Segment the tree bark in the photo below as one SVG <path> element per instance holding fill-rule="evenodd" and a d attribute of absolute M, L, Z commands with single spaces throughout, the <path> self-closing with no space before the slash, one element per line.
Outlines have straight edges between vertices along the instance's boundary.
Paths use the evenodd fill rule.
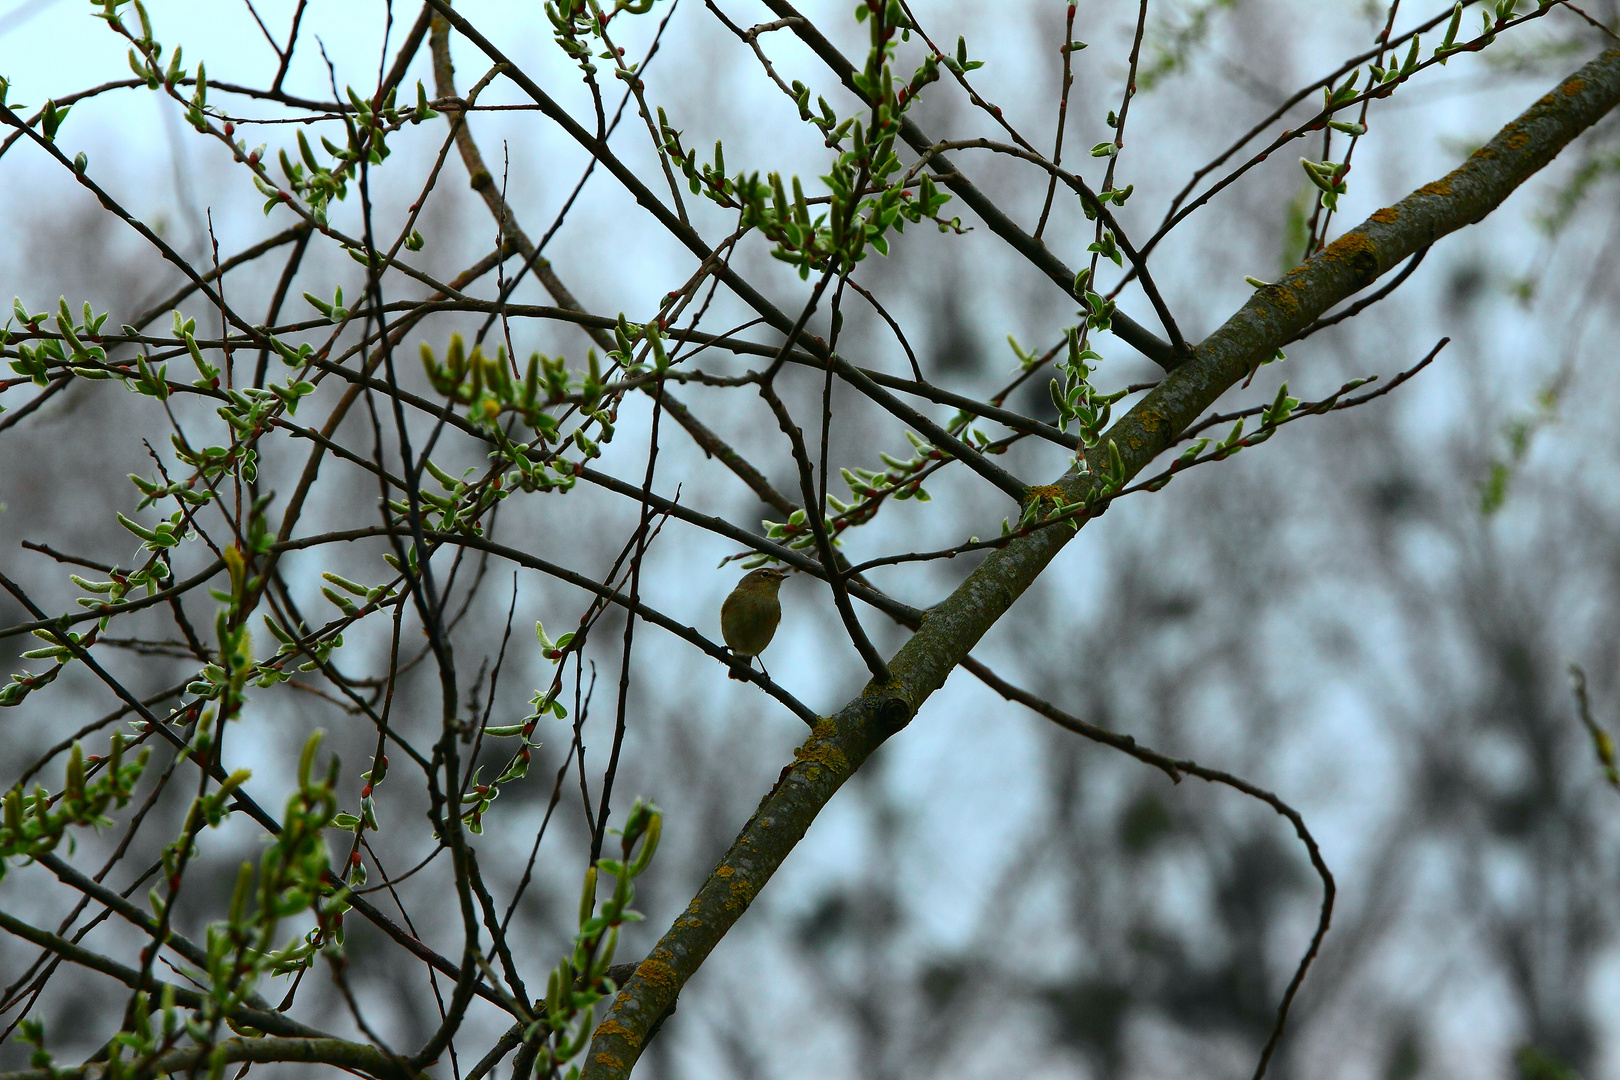
<path fill-rule="evenodd" d="M 627 1078 L 643 1048 L 647 1032 L 751 902 L 839 788 L 887 738 L 898 732 L 1075 533 L 1061 526 L 1036 531 L 991 554 L 946 600 L 929 610 L 921 626 L 890 661 L 891 681 L 871 685 L 835 714 L 822 719 L 701 889 L 620 991 L 594 1036 L 582 1073 L 587 1080 Z M 1275 284 L 1261 289 L 1120 420 L 1087 455 L 1090 472 L 1069 471 L 1050 488 L 1030 488 L 1031 497 L 1059 493 L 1069 502 L 1083 501 L 1108 465 L 1108 442 L 1115 443 L 1129 478 L 1141 471 L 1226 391 L 1312 321 L 1433 241 L 1484 218 L 1575 138 L 1620 103 L 1620 49 L 1610 49 L 1559 84 L 1451 173 L 1374 214 Z"/>

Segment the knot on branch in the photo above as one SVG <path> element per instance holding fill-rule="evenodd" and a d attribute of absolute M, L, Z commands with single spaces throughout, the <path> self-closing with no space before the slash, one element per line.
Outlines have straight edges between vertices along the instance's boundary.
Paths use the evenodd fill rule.
<path fill-rule="evenodd" d="M 875 695 L 867 702 L 871 717 L 880 731 L 882 738 L 886 739 L 897 733 L 908 725 L 914 714 L 911 704 L 900 695 L 890 692 L 882 692 L 881 696 Z"/>

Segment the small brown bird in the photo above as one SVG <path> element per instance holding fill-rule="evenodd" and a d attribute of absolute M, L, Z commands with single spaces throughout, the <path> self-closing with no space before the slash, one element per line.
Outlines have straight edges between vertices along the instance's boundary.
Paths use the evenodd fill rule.
<path fill-rule="evenodd" d="M 744 659 L 750 668 L 752 658 L 758 656 L 770 643 L 780 621 L 781 609 L 778 594 L 781 582 L 788 571 L 768 567 L 755 570 L 745 575 L 724 601 L 721 610 L 721 628 L 724 641 L 733 654 Z M 744 681 L 744 677 L 733 668 L 730 678 Z M 761 671 L 765 670 L 761 659 Z"/>

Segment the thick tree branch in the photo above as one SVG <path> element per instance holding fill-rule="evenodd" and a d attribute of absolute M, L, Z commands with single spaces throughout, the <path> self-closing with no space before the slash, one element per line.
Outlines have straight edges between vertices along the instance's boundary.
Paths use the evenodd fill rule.
<path fill-rule="evenodd" d="M 194 1074 L 216 1060 L 225 1064 L 294 1062 L 331 1065 L 343 1070 L 390 1080 L 408 1080 L 422 1075 L 401 1066 L 381 1050 L 362 1044 L 334 1038 L 232 1038 L 213 1046 L 188 1046 L 164 1052 L 143 1063 L 142 1075 Z M 0 1080 L 98 1080 L 107 1073 L 103 1063 L 91 1063 L 77 1068 L 49 1068 L 0 1073 Z"/>
<path fill-rule="evenodd" d="M 988 557 L 946 600 L 928 611 L 921 627 L 890 662 L 891 682 L 870 686 L 839 712 L 821 721 L 691 903 L 621 990 L 593 1039 L 583 1074 L 589 1080 L 627 1077 L 639 1056 L 647 1032 L 769 879 L 827 802 L 878 746 L 901 728 L 1074 535 L 1067 528 L 1036 531 Z M 1110 441 L 1117 448 L 1128 478 L 1143 469 L 1210 405 L 1285 341 L 1330 309 L 1433 241 L 1482 219 L 1568 144 L 1620 102 L 1620 49 L 1611 49 L 1562 82 L 1454 171 L 1375 214 L 1276 284 L 1262 289 L 1111 429 L 1090 457 L 1090 473 L 1067 473 L 1054 488 L 1070 500 L 1084 500 L 1105 468 Z"/>
<path fill-rule="evenodd" d="M 149 992 L 160 993 L 168 989 L 170 985 L 150 978 L 135 970 L 0 911 L 0 929 L 47 950 L 69 962 L 103 974 L 131 988 L 142 986 Z M 312 1029 L 276 1012 L 239 1006 L 229 1013 L 233 1019 L 270 1034 L 299 1038 L 310 1037 Z M 174 1001 L 185 1008 L 198 1009 L 202 1007 L 204 995 L 186 987 L 174 986 Z"/>

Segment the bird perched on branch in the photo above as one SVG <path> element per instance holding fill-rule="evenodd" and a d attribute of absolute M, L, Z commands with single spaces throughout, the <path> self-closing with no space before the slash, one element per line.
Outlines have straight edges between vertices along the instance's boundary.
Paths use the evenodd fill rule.
<path fill-rule="evenodd" d="M 755 570 L 745 575 L 724 601 L 721 610 L 721 628 L 724 641 L 733 654 L 745 660 L 751 670 L 752 658 L 758 656 L 771 641 L 780 621 L 781 609 L 778 594 L 781 582 L 789 571 L 768 567 Z M 740 681 L 746 680 L 734 667 L 730 677 Z M 762 659 L 761 672 L 765 671 Z"/>

